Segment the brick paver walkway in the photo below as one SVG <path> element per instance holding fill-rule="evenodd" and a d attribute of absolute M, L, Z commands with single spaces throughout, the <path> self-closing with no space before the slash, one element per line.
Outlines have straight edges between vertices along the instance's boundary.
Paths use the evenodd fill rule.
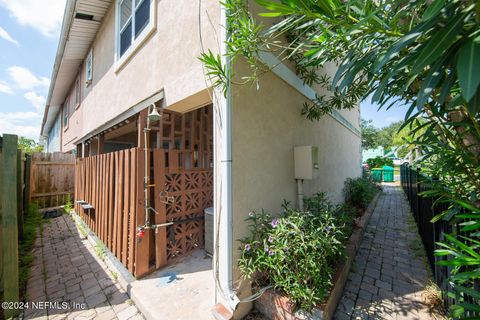
<path fill-rule="evenodd" d="M 429 314 L 429 309 L 425 303 L 427 296 L 424 289 L 429 280 L 426 264 L 424 262 L 424 252 L 418 249 L 420 239 L 411 224 L 411 213 L 400 186 L 392 184 L 385 184 L 383 193 L 379 199 L 376 207 L 365 232 L 361 246 L 357 254 L 344 290 L 342 299 L 337 308 L 334 318 L 338 320 L 349 319 L 440 319 Z"/>
<path fill-rule="evenodd" d="M 110 272 L 88 240 L 84 239 L 77 230 L 74 222 L 70 216 L 64 215 L 57 218 L 52 219 L 43 225 L 43 237 L 37 237 L 34 249 L 35 258 L 27 287 L 27 300 L 30 304 L 30 308 L 25 311 L 25 319 L 144 319 L 125 292 L 116 281 L 114 274 Z M 39 304 L 39 302 L 53 302 L 48 306 Z M 55 306 L 54 302 L 59 302 Z M 33 303 L 37 303 L 36 307 Z"/>

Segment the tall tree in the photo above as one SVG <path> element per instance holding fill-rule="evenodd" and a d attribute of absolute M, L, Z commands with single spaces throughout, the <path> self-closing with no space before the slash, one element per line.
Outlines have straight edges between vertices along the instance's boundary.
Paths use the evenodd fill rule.
<path fill-rule="evenodd" d="M 378 129 L 371 124 L 373 120 L 369 120 L 361 119 L 361 126 L 362 144 L 362 148 L 365 149 L 373 149 L 378 147 L 379 146 L 378 137 Z"/>

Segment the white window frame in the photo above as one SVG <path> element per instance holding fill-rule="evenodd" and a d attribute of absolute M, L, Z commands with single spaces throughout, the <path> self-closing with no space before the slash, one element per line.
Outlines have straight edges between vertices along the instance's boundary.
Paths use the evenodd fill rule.
<path fill-rule="evenodd" d="M 75 84 L 75 110 L 79 108 L 82 99 L 81 95 L 81 91 L 80 76 L 76 79 Z"/>
<path fill-rule="evenodd" d="M 91 48 L 89 52 L 85 61 L 85 84 L 87 88 L 92 82 L 93 78 L 93 48 Z"/>
<path fill-rule="evenodd" d="M 66 131 L 68 129 L 69 125 L 70 111 L 70 105 L 69 107 L 70 100 L 69 102 L 70 98 L 68 97 L 67 97 L 63 105 L 62 114 L 62 126 L 64 131 Z"/>
<path fill-rule="evenodd" d="M 134 39 L 132 41 L 128 49 L 120 57 L 120 30 L 121 32 L 120 23 L 121 19 L 120 14 L 120 7 L 123 1 L 132 1 L 132 16 L 134 16 L 136 10 L 141 3 L 135 6 L 135 0 L 116 0 L 115 7 L 115 72 L 119 72 L 123 66 L 127 63 L 132 56 L 142 45 L 156 29 L 157 19 L 157 0 L 150 0 L 150 16 L 148 24 L 144 28 L 140 34 Z M 132 33 L 134 33 L 134 21 L 132 21 Z"/>

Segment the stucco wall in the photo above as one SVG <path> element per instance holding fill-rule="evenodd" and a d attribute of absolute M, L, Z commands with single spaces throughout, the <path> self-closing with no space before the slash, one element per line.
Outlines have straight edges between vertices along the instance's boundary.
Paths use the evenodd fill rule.
<path fill-rule="evenodd" d="M 72 142 L 80 138 L 139 102 L 164 88 L 166 106 L 175 109 L 175 104 L 183 101 L 181 108 L 189 108 L 184 104 L 187 98 L 207 89 L 201 63 L 198 59 L 201 52 L 201 46 L 199 32 L 199 4 L 190 0 L 157 0 L 157 17 L 156 30 L 122 68 L 115 70 L 115 4 L 110 8 L 93 43 L 93 82 L 89 87 L 85 87 L 84 77 L 85 71 L 85 64 L 81 67 L 83 101 L 78 109 L 71 115 L 69 127 L 63 134 L 63 151 L 73 149 Z M 219 29 L 220 7 L 217 0 L 202 1 L 201 20 L 203 45 L 206 50 L 219 51 L 215 33 L 212 24 Z M 209 102 L 200 100 L 210 99 L 208 94 L 204 94 L 189 102 L 195 104 Z"/>
<path fill-rule="evenodd" d="M 319 147 L 319 179 L 304 182 L 304 194 L 310 195 L 316 192 L 326 192 L 332 201 L 336 203 L 343 201 L 342 190 L 345 178 L 361 176 L 361 163 L 360 138 L 328 115 L 324 116 L 317 122 L 311 122 L 299 113 L 306 98 L 274 74 L 270 72 L 260 80 L 260 90 L 250 86 L 235 86 L 232 90 L 233 160 L 233 216 L 234 239 L 240 239 L 246 236 L 248 231 L 245 220 L 250 210 L 264 209 L 275 214 L 279 214 L 284 199 L 296 204 L 296 182 L 294 176 L 293 146 L 312 145 Z M 355 128 L 359 128 L 358 109 L 342 112 Z M 240 77 L 245 66 L 240 62 L 235 67 Z M 247 306 L 241 305 L 238 314 L 244 313 Z M 239 250 L 234 250 L 234 261 L 239 257 Z M 248 295 L 248 284 L 240 296 Z M 240 276 L 238 270 L 235 270 L 236 280 Z M 240 246 L 236 242 L 234 249 Z"/>

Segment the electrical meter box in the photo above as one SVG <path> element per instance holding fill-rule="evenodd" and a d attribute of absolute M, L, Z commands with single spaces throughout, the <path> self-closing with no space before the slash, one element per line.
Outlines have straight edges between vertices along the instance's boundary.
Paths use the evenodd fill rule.
<path fill-rule="evenodd" d="M 294 148 L 294 155 L 295 175 L 295 179 L 309 180 L 317 178 L 318 173 L 319 164 L 318 157 L 318 146 L 298 146 Z"/>

